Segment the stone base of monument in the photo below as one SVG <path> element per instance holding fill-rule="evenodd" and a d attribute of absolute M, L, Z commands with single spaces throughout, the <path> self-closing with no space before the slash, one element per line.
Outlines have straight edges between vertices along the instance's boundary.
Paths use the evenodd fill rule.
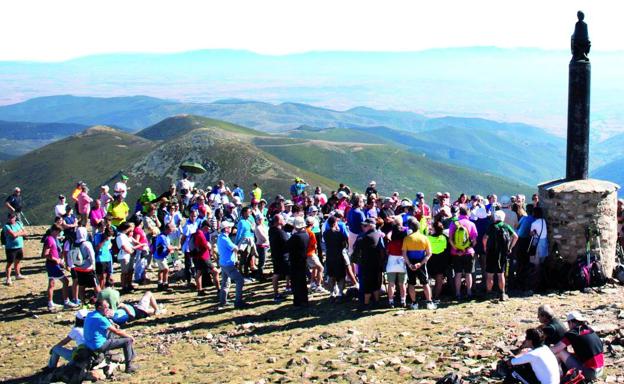
<path fill-rule="evenodd" d="M 561 256 L 570 263 L 575 263 L 579 256 L 586 256 L 586 235 L 588 227 L 597 230 L 598 234 L 593 237 L 600 240 L 592 242 L 592 250 L 596 253 L 600 250 L 602 264 L 608 277 L 611 277 L 615 264 L 617 233 L 617 191 L 620 187 L 616 184 L 601 180 L 588 179 L 571 181 L 561 180 L 547 182 L 538 186 L 540 203 L 547 221 L 549 248 L 553 250 L 553 245 L 557 244 Z"/>

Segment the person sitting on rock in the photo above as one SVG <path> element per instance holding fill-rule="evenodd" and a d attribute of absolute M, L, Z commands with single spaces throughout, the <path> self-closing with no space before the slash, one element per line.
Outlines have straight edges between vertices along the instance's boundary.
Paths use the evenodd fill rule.
<path fill-rule="evenodd" d="M 44 372 L 49 372 L 56 368 L 59 360 L 61 357 L 68 361 L 72 361 L 72 355 L 75 349 L 76 348 L 71 349 L 64 347 L 73 340 L 77 347 L 84 344 L 84 320 L 88 313 L 87 309 L 80 309 L 75 316 L 75 323 L 69 334 L 55 345 L 53 347 L 50 351 L 50 356 L 48 364 L 44 369 Z"/>
<path fill-rule="evenodd" d="M 545 335 L 545 344 L 549 346 L 555 345 L 561 341 L 567 330 L 564 324 L 557 319 L 553 310 L 548 304 L 539 306 L 537 313 L 538 319 L 541 323 L 540 327 Z"/>
<path fill-rule="evenodd" d="M 559 343 L 550 349 L 556 354 L 558 359 L 569 369 L 574 368 L 581 370 L 586 379 L 593 380 L 601 376 L 603 371 L 604 363 L 603 344 L 600 338 L 588 324 L 587 320 L 579 311 L 572 311 L 567 316 L 567 321 L 569 329 Z M 572 347 L 573 353 L 568 352 L 568 346 Z"/>
<path fill-rule="evenodd" d="M 90 312 L 85 319 L 84 328 L 84 332 L 85 346 L 93 352 L 104 353 L 114 349 L 122 348 L 124 350 L 125 370 L 129 374 L 137 371 L 138 367 L 132 363 L 135 353 L 133 348 L 134 338 L 122 330 L 119 329 L 117 325 L 111 322 L 109 318 L 112 314 L 108 301 L 102 299 L 98 299 L 95 304 L 95 311 Z M 115 335 L 119 337 L 109 337 Z"/>
<path fill-rule="evenodd" d="M 560 380 L 560 370 L 557 359 L 548 346 L 544 345 L 544 333 L 538 328 L 531 328 L 526 331 L 526 337 L 521 347 L 521 350 L 528 350 L 509 360 L 507 363 L 512 370 L 504 382 L 507 383 L 517 382 L 529 384 L 559 384 Z"/>

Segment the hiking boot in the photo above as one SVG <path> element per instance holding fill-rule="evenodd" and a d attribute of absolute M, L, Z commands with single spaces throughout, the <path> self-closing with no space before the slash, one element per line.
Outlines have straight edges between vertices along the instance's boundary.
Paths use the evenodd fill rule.
<path fill-rule="evenodd" d="M 434 302 L 430 301 L 426 303 L 426 309 L 429 310 L 433 310 L 437 309 L 437 305 Z"/>
<path fill-rule="evenodd" d="M 27 279 L 27 277 L 21 274 L 19 274 L 16 276 L 16 280 L 23 280 Z"/>
<path fill-rule="evenodd" d="M 137 371 L 138 371 L 139 368 L 138 365 L 131 363 L 130 363 L 126 365 L 125 372 L 128 373 L 133 373 Z"/>
<path fill-rule="evenodd" d="M 199 297 L 203 297 L 207 296 L 207 293 L 203 290 L 199 291 L 197 291 L 197 296 Z"/>
<path fill-rule="evenodd" d="M 79 307 L 79 304 L 73 303 L 75 302 L 67 301 L 63 304 L 64 309 L 74 309 Z"/>
<path fill-rule="evenodd" d="M 417 310 L 419 308 L 418 303 L 413 303 L 408 307 L 412 310 Z"/>
<path fill-rule="evenodd" d="M 51 311 L 55 311 L 61 308 L 62 306 L 62 305 L 51 302 L 48 305 L 48 310 Z"/>
<path fill-rule="evenodd" d="M 509 298 L 509 296 L 505 293 L 504 292 L 500 294 L 499 299 L 501 301 L 507 301 Z"/>
<path fill-rule="evenodd" d="M 388 308 L 392 308 L 391 309 L 395 308 L 395 306 L 394 302 L 389 302 L 388 304 Z"/>
<path fill-rule="evenodd" d="M 282 295 L 278 294 L 279 295 L 275 295 L 273 300 L 275 303 L 279 303 L 283 301 L 284 299 L 284 297 Z"/>

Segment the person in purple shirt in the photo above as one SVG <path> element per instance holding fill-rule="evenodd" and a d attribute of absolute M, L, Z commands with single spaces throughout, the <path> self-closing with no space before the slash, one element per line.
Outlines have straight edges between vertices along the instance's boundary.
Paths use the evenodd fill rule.
<path fill-rule="evenodd" d="M 451 257 L 453 269 L 455 273 L 455 292 L 458 300 L 461 299 L 461 293 L 462 277 L 465 278 L 467 290 L 466 294 L 469 300 L 472 296 L 473 274 L 475 272 L 474 247 L 478 237 L 478 233 L 475 224 L 471 222 L 468 216 L 468 209 L 462 205 L 459 209 L 459 215 L 458 219 L 451 222 L 449 229 L 449 238 L 451 245 Z M 460 226 L 464 228 L 468 233 L 470 241 L 470 245 L 464 249 L 459 244 L 455 244 L 455 233 Z"/>
<path fill-rule="evenodd" d="M 362 232 L 362 223 L 366 218 L 363 208 L 364 208 L 364 200 L 362 196 L 359 195 L 354 198 L 353 206 L 347 213 L 347 226 L 349 230 L 348 242 L 349 244 L 349 254 L 353 254 L 353 245 L 358 237 Z"/>

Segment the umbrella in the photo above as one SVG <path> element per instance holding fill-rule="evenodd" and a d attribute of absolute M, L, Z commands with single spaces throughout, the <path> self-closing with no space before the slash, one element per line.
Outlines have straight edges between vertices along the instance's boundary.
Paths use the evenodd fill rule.
<path fill-rule="evenodd" d="M 182 163 L 179 167 L 182 170 L 189 173 L 194 173 L 199 174 L 207 172 L 205 168 L 200 164 L 195 162 L 194 162 L 187 161 Z"/>

